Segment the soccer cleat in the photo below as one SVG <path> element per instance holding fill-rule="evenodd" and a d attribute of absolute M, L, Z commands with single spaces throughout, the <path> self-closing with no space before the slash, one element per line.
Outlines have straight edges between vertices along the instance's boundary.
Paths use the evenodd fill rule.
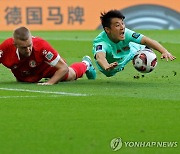
<path fill-rule="evenodd" d="M 86 75 L 88 79 L 96 79 L 96 71 L 93 65 L 90 57 L 88 56 L 84 56 L 82 60 L 83 61 L 90 64 L 89 65 L 89 66 L 86 72 Z"/>

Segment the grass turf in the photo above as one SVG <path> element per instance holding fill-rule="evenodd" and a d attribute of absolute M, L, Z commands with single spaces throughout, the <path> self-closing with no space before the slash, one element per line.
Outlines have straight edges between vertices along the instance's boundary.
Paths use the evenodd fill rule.
<path fill-rule="evenodd" d="M 110 147 L 110 141 L 116 137 L 121 137 L 123 141 L 139 141 L 146 142 L 150 141 L 163 142 L 176 142 L 180 143 L 180 134 L 179 136 L 180 124 L 179 120 L 180 114 L 180 98 L 179 94 L 180 90 L 180 80 L 179 75 L 180 65 L 179 54 L 180 31 L 139 31 L 142 33 L 161 42 L 165 47 L 177 57 L 176 61 L 168 62 L 160 59 L 160 55 L 156 51 L 158 58 L 158 64 L 155 70 L 151 73 L 143 76 L 134 69 L 130 62 L 124 70 L 111 78 L 107 78 L 98 72 L 97 80 L 93 81 L 87 80 L 85 76 L 77 81 L 60 83 L 52 86 L 40 86 L 33 84 L 17 83 L 10 71 L 2 66 L 0 66 L 0 139 L 1 146 L 0 153 L 6 154 L 11 153 L 17 154 L 22 153 L 41 153 L 45 154 L 56 153 L 85 153 L 89 154 L 94 153 L 101 153 L 103 154 L 114 153 Z M 85 31 L 57 32 L 33 32 L 33 35 L 41 36 L 52 44 L 60 53 L 62 57 L 66 59 L 68 64 L 70 64 L 75 61 L 80 61 L 83 56 L 88 54 L 92 57 L 91 49 L 92 47 L 92 40 L 100 31 Z M 117 152 L 122 153 L 159 153 L 179 153 L 179 147 L 169 148 L 159 148 L 155 147 L 143 148 L 134 148 L 126 147 L 123 143 L 123 147 Z M 75 93 L 86 94 L 86 96 L 70 96 L 57 94 L 56 92 Z M 11 32 L 0 32 L 0 43 L 7 37 L 11 36 Z"/>

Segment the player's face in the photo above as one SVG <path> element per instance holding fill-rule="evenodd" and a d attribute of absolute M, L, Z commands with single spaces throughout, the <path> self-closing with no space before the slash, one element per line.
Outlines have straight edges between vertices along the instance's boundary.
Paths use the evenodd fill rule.
<path fill-rule="evenodd" d="M 125 31 L 125 25 L 123 19 L 116 18 L 112 18 L 111 21 L 111 23 L 110 28 L 107 28 L 106 26 L 106 31 L 108 36 L 112 41 L 116 43 L 125 39 L 124 33 Z"/>
<path fill-rule="evenodd" d="M 18 39 L 14 40 L 14 43 L 15 45 L 18 49 L 19 54 L 24 57 L 29 57 L 31 55 L 32 51 L 32 37 L 30 37 L 26 40 L 20 40 Z"/>

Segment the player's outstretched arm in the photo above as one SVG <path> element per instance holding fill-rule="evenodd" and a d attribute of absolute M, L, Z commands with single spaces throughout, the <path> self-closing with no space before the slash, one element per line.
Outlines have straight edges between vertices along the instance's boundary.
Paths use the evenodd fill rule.
<path fill-rule="evenodd" d="M 115 62 L 109 64 L 106 58 L 106 56 L 104 52 L 98 52 L 96 55 L 96 59 L 98 63 L 103 69 L 108 71 L 114 69 L 118 64 L 119 63 Z"/>
<path fill-rule="evenodd" d="M 63 79 L 66 74 L 67 72 L 68 74 L 69 69 L 66 63 L 61 59 L 60 59 L 56 65 L 54 67 L 58 68 L 57 69 L 57 70 L 51 78 L 46 82 L 42 83 L 38 83 L 38 85 L 52 85 L 56 83 L 57 83 Z"/>
<path fill-rule="evenodd" d="M 160 52 L 161 54 L 161 59 L 166 59 L 168 61 L 169 58 L 171 61 L 177 58 L 174 56 L 169 52 L 168 51 L 168 50 L 164 48 L 161 44 L 154 40 L 145 36 L 144 36 L 141 41 L 141 44 L 143 44 L 147 46 Z"/>

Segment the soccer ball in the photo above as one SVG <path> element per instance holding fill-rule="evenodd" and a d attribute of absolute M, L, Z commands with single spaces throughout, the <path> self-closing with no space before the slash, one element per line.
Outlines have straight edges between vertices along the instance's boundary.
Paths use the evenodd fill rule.
<path fill-rule="evenodd" d="M 150 49 L 142 49 L 144 50 L 139 50 L 135 55 L 132 61 L 133 62 L 133 66 L 134 66 L 136 70 L 142 73 L 148 73 L 154 70 L 154 69 L 157 65 L 157 58 L 155 53 Z"/>

